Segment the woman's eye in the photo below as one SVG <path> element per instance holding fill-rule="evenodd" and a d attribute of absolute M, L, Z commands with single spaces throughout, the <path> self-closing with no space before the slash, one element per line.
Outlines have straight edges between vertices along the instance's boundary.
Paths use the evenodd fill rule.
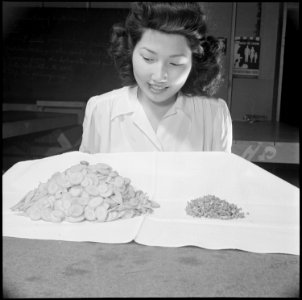
<path fill-rule="evenodd" d="M 181 66 L 183 64 L 170 63 L 171 65 L 176 66 Z"/>
<path fill-rule="evenodd" d="M 153 62 L 154 60 L 155 59 L 144 57 L 143 58 L 144 60 L 148 62 Z"/>

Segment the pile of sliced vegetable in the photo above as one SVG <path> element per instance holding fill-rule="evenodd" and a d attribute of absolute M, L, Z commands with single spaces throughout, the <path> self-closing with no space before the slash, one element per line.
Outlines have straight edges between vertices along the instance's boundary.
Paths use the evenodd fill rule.
<path fill-rule="evenodd" d="M 14 211 L 21 212 L 21 214 L 29 217 L 33 220 L 42 220 L 50 222 L 80 222 L 85 220 L 95 222 L 105 222 L 114 220 L 131 218 L 139 215 L 152 213 L 154 208 L 158 208 L 159 204 L 149 199 L 146 193 L 140 190 L 135 190 L 131 183 L 131 179 L 121 176 L 107 164 L 99 163 L 92 165 L 85 161 L 81 161 L 80 163 L 69 168 L 63 172 L 57 172 L 45 183 L 40 183 L 38 187 L 28 193 L 21 201 L 11 208 Z"/>

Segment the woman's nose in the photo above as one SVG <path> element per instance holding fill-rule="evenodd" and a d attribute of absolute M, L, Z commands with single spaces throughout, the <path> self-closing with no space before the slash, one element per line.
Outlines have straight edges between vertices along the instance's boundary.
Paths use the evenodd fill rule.
<path fill-rule="evenodd" d="M 152 80 L 156 82 L 166 82 L 168 77 L 168 75 L 166 67 L 162 64 L 157 64 L 154 69 L 152 73 Z"/>

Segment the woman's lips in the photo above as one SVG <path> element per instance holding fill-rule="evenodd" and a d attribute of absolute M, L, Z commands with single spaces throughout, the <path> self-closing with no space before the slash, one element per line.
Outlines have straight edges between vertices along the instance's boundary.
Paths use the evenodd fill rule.
<path fill-rule="evenodd" d="M 147 84 L 149 85 L 149 89 L 154 93 L 161 93 L 165 91 L 168 87 L 166 86 L 160 86 L 151 84 Z"/>

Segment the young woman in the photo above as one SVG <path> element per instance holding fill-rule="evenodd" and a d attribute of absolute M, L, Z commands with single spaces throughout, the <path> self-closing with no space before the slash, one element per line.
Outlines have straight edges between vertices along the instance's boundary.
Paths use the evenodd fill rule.
<path fill-rule="evenodd" d="M 87 103 L 83 125 L 83 133 L 80 151 L 89 153 L 108 152 L 155 151 L 222 151 L 231 152 L 232 138 L 232 123 L 228 108 L 224 100 L 213 97 L 221 82 L 221 50 L 216 39 L 206 35 L 205 15 L 197 2 L 137 2 L 132 4 L 132 8 L 124 25 L 114 25 L 113 30 L 110 51 L 123 84 L 122 88 L 100 95 L 91 98 Z"/>

